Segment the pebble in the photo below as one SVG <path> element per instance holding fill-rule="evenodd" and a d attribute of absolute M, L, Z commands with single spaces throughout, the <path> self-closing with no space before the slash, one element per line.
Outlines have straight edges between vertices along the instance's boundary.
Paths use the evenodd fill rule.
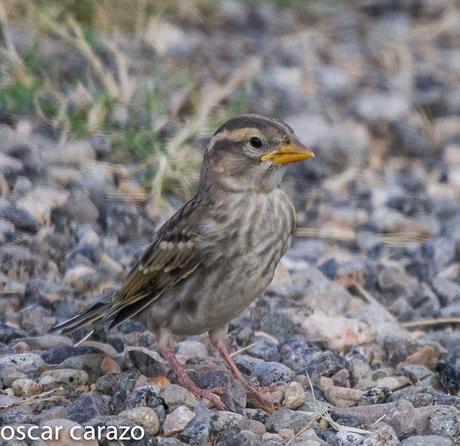
<path fill-rule="evenodd" d="M 83 385 L 87 383 L 89 379 L 88 374 L 84 370 L 65 368 L 61 369 L 56 369 L 46 370 L 42 373 L 41 378 L 48 377 L 52 378 L 56 384 L 60 384 L 79 385 Z"/>
<path fill-rule="evenodd" d="M 252 373 L 252 376 L 257 378 L 261 386 L 270 386 L 271 384 L 284 383 L 291 381 L 294 377 L 294 372 L 286 366 L 282 364 L 274 362 L 264 362 L 255 366 Z"/>
<path fill-rule="evenodd" d="M 445 437 L 437 435 L 417 435 L 406 439 L 401 442 L 399 446 L 453 446 L 453 442 L 449 439 Z"/>
<path fill-rule="evenodd" d="M 363 392 L 357 389 L 353 389 L 342 387 L 333 386 L 326 389 L 325 394 L 327 401 L 339 408 L 355 406 L 359 404 L 363 398 Z"/>
<path fill-rule="evenodd" d="M 82 394 L 67 407 L 69 419 L 79 423 L 84 423 L 95 417 L 102 415 L 110 415 L 110 411 L 107 404 L 97 392 L 91 391 Z"/>
<path fill-rule="evenodd" d="M 304 412 L 298 410 L 296 411 L 291 410 L 286 407 L 281 407 L 268 417 L 266 424 L 267 431 L 272 432 L 279 432 L 283 429 L 292 429 L 296 433 L 306 426 L 306 424 L 312 421 L 311 414 Z"/>
<path fill-rule="evenodd" d="M 121 372 L 121 369 L 119 365 L 111 358 L 107 356 L 105 356 L 102 360 L 100 364 L 100 369 L 103 374 L 107 374 L 112 373 L 117 374 Z"/>
<path fill-rule="evenodd" d="M 296 409 L 300 407 L 305 401 L 305 392 L 302 385 L 296 381 L 293 381 L 285 385 L 285 390 L 283 403 L 290 409 Z"/>
<path fill-rule="evenodd" d="M 11 383 L 11 387 L 15 395 L 18 396 L 29 397 L 39 393 L 40 391 L 40 386 L 34 381 L 30 379 L 17 379 Z"/>
<path fill-rule="evenodd" d="M 34 353 L 30 352 L 21 353 L 4 355 L 0 355 L 0 366 L 13 366 L 16 370 L 25 372 L 30 371 L 35 371 L 43 366 L 44 362 L 42 358 L 38 355 Z"/>
<path fill-rule="evenodd" d="M 194 412 L 185 406 L 180 406 L 166 416 L 166 419 L 163 425 L 163 431 L 166 436 L 171 435 L 178 432 L 182 431 L 187 425 L 195 416 Z"/>
<path fill-rule="evenodd" d="M 148 407 L 139 407 L 125 410 L 119 413 L 119 416 L 123 416 L 129 419 L 135 423 L 144 427 L 153 435 L 157 434 L 160 428 L 160 421 L 155 411 Z"/>
<path fill-rule="evenodd" d="M 190 393 L 187 389 L 175 384 L 170 384 L 161 388 L 160 395 L 163 399 L 166 405 L 172 410 L 180 406 L 186 406 L 192 408 L 197 406 L 198 402 L 194 395 Z"/>
<path fill-rule="evenodd" d="M 454 441 L 458 441 L 460 437 L 460 413 L 457 408 L 450 406 L 434 406 L 429 417 L 429 432 L 439 435 L 447 437 Z"/>

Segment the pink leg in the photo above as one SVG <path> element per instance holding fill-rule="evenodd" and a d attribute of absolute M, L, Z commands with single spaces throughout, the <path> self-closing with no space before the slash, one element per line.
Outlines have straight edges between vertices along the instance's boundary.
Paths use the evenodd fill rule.
<path fill-rule="evenodd" d="M 266 399 L 261 393 L 276 391 L 276 384 L 268 387 L 262 387 L 256 388 L 249 384 L 236 365 L 227 349 L 223 340 L 223 333 L 226 333 L 226 328 L 225 331 L 221 330 L 210 331 L 209 336 L 212 343 L 226 363 L 233 377 L 243 385 L 249 397 L 256 401 L 260 407 L 270 413 L 272 413 L 276 408 L 275 404 Z"/>
<path fill-rule="evenodd" d="M 196 397 L 200 399 L 204 398 L 212 402 L 218 410 L 227 410 L 227 408 L 218 395 L 222 395 L 226 393 L 226 389 L 222 387 L 207 389 L 202 389 L 196 386 L 196 384 L 190 379 L 181 365 L 172 349 L 164 349 L 164 354 L 170 363 L 175 373 L 177 374 L 180 385 L 188 390 Z"/>

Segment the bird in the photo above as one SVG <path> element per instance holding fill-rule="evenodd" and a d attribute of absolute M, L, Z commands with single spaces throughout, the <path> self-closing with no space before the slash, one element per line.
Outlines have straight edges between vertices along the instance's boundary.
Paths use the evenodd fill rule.
<path fill-rule="evenodd" d="M 102 299 L 68 320 L 52 327 L 51 332 L 69 333 L 81 326 L 102 323 L 111 328 L 130 318 L 137 319 L 155 334 L 160 351 L 169 362 L 180 384 L 200 399 L 208 399 L 218 410 L 227 410 L 221 398 L 225 392 L 224 388 L 203 389 L 198 387 L 187 374 L 175 355 L 175 341 L 178 336 L 190 336 L 208 333 L 210 342 L 224 360 L 234 379 L 240 381 L 250 398 L 263 409 L 273 412 L 273 405 L 263 393 L 274 388 L 256 388 L 248 382 L 233 360 L 226 345 L 228 323 L 263 293 L 271 282 L 276 268 L 291 243 L 295 230 L 296 212 L 287 194 L 281 187 L 281 182 L 289 164 L 299 162 L 314 157 L 313 152 L 301 143 L 291 127 L 281 120 L 253 114 L 247 114 L 230 118 L 214 132 L 205 150 L 196 194 L 155 232 L 153 240 L 127 275 L 119 290 L 109 298 Z"/>

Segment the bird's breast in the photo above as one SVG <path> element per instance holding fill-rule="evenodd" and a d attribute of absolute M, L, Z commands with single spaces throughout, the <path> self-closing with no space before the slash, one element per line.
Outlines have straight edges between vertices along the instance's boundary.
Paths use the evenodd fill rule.
<path fill-rule="evenodd" d="M 200 224 L 200 233 L 208 245 L 204 250 L 203 260 L 199 267 L 190 278 L 174 290 L 175 298 L 181 302 L 180 311 L 176 313 L 170 325 L 171 330 L 177 334 L 195 334 L 214 328 L 223 326 L 248 305 L 264 291 L 272 280 L 275 269 L 290 244 L 295 223 L 295 216 L 293 208 L 286 194 L 280 190 L 269 194 L 258 194 L 243 196 L 236 194 L 215 206 L 212 212 L 204 216 Z"/>

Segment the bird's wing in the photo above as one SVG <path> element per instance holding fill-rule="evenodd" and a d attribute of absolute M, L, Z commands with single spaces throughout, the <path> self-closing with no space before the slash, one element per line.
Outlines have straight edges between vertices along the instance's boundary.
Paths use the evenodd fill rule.
<path fill-rule="evenodd" d="M 120 290 L 114 298 L 111 306 L 104 319 L 111 320 L 111 327 L 126 319 L 135 315 L 152 302 L 160 297 L 163 293 L 183 280 L 192 273 L 200 264 L 203 259 L 203 238 L 198 231 L 198 226 L 200 218 L 200 209 L 203 209 L 202 202 L 199 197 L 195 197 L 187 203 L 156 232 L 155 239 L 146 250 L 137 264 L 132 268 Z"/>

